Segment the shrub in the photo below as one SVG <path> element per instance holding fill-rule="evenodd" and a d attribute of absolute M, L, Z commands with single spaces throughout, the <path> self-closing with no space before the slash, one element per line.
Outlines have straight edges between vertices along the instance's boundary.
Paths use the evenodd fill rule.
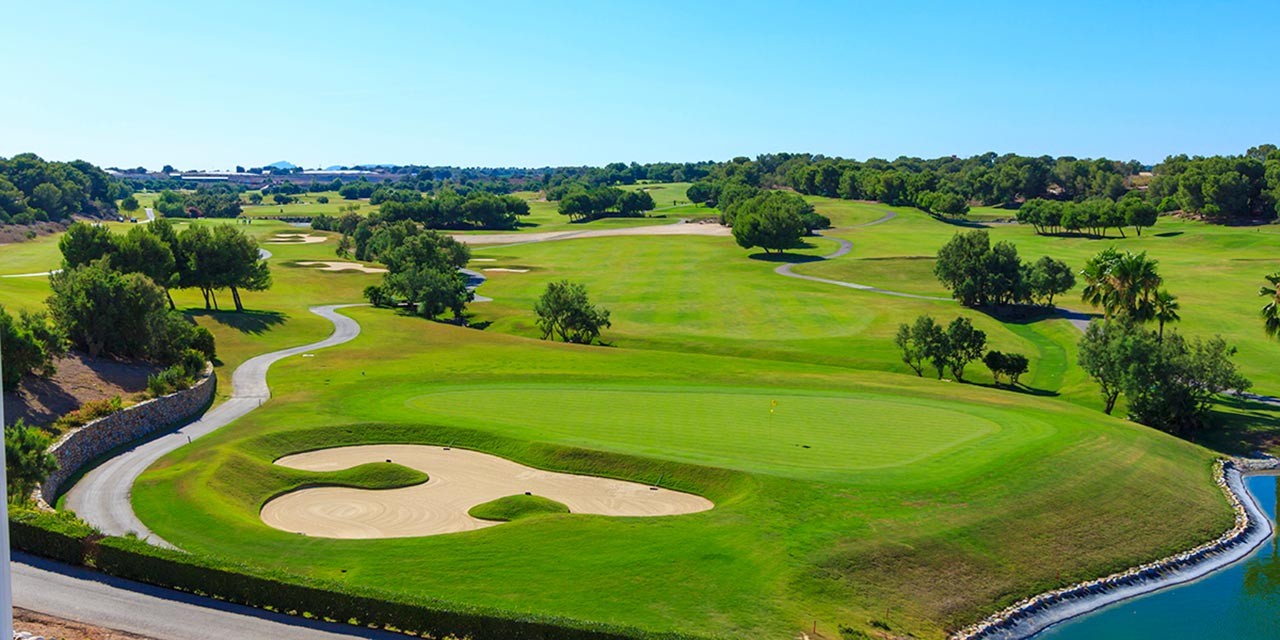
<path fill-rule="evenodd" d="M 116 412 L 123 408 L 123 401 L 119 395 L 107 399 L 85 402 L 80 408 L 61 417 L 55 423 L 57 427 L 63 430 L 77 428 L 83 425 Z"/>
<path fill-rule="evenodd" d="M 202 374 L 205 368 L 206 359 L 203 353 L 195 349 L 187 349 L 184 353 L 179 363 L 185 375 L 190 378 L 196 378 Z"/>
<path fill-rule="evenodd" d="M 40 429 L 26 425 L 23 419 L 19 418 L 15 423 L 4 426 L 5 461 L 7 466 L 7 494 L 10 503 L 22 503 L 58 466 L 56 460 L 47 450 L 52 441 L 50 437 Z"/>
<path fill-rule="evenodd" d="M 159 397 L 182 390 L 190 388 L 193 382 L 180 363 L 153 375 L 148 378 L 148 392 L 154 397 Z"/>
<path fill-rule="evenodd" d="M 190 348 L 197 350 L 202 354 L 206 360 L 213 361 L 216 357 L 216 349 L 215 340 L 213 335 L 207 328 L 196 326 L 190 340 Z"/>
<path fill-rule="evenodd" d="M 385 286 L 377 285 L 370 285 L 364 289 L 364 297 L 375 307 L 386 307 L 391 306 L 391 297 Z"/>
<path fill-rule="evenodd" d="M 336 220 L 334 217 L 324 214 L 317 214 L 311 220 L 310 226 L 314 230 L 327 231 L 331 231 L 335 229 Z"/>

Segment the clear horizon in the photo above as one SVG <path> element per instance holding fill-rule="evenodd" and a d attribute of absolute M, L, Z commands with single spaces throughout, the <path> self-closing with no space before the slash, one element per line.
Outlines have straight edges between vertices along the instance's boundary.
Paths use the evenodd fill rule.
<path fill-rule="evenodd" d="M 1280 63 L 1269 49 L 1280 6 L 1240 1 L 1224 9 L 1176 1 L 1144 15 L 1089 0 L 1063 10 L 998 1 L 970 7 L 928 2 L 883 6 L 824 2 L 780 12 L 770 3 L 748 3 L 728 9 L 709 3 L 654 3 L 642 10 L 583 2 L 545 4 L 471 3 L 465 6 L 383 1 L 358 9 L 332 2 L 264 6 L 235 1 L 193 19 L 172 3 L 134 2 L 66 8 L 20 3 L 0 28 L 0 68 L 18 98 L 0 102 L 0 157 L 29 151 L 51 160 L 84 159 L 103 166 L 229 170 L 285 160 L 306 167 L 365 164 L 541 167 L 634 162 L 720 160 L 789 150 L 849 158 L 1002 154 L 1101 157 L 1155 164 L 1170 154 L 1239 154 L 1258 144 L 1280 141 L 1280 90 L 1274 83 Z"/>

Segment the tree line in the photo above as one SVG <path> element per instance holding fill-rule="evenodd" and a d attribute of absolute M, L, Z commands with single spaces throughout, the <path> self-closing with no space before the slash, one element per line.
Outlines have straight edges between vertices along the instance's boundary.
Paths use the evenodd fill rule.
<path fill-rule="evenodd" d="M 242 209 L 239 189 L 230 185 L 202 185 L 191 191 L 178 191 L 167 189 L 161 191 L 155 200 L 154 209 L 164 216 L 174 218 L 234 218 L 241 215 Z"/>
<path fill-rule="evenodd" d="M 1090 259 L 1082 273 L 1085 280 L 1082 300 L 1103 310 L 1103 318 L 1092 321 L 1079 345 L 1079 364 L 1100 387 L 1105 413 L 1112 413 L 1120 396 L 1125 397 L 1129 419 L 1175 434 L 1183 435 L 1212 426 L 1212 409 L 1215 398 L 1224 393 L 1246 391 L 1252 383 L 1237 371 L 1231 357 L 1237 352 L 1220 335 L 1209 339 L 1192 338 L 1164 331 L 1167 324 L 1179 321 L 1177 298 L 1163 289 L 1157 263 L 1143 253 L 1121 252 L 1109 248 Z M 1152 322 L 1158 326 L 1153 330 L 1148 327 Z"/>
<path fill-rule="evenodd" d="M 168 220 L 161 218 L 147 224 L 132 228 L 124 235 L 111 234 L 105 227 L 80 223 L 72 224 L 58 243 L 64 256 L 64 271 L 102 261 L 116 272 L 141 274 L 161 288 L 171 309 L 176 308 L 168 291 L 174 288 L 195 288 L 201 291 L 207 309 L 218 310 L 217 291 L 230 290 L 236 311 L 244 311 L 240 290 L 260 291 L 271 287 L 270 269 L 262 258 L 256 241 L 232 225 L 190 225 L 179 234 Z"/>
<path fill-rule="evenodd" d="M 629 217 L 642 216 L 656 207 L 650 194 L 644 190 L 624 190 L 613 187 L 585 187 L 581 185 L 575 185 L 559 196 L 558 212 L 575 221 L 583 221 L 612 216 Z M 549 192 L 548 199 L 553 198 Z"/>
<path fill-rule="evenodd" d="M 359 226 L 368 231 L 367 237 L 357 234 L 357 257 L 362 260 L 380 261 L 388 270 L 381 284 L 367 287 L 363 295 L 376 307 L 404 307 L 425 318 L 434 319 L 449 311 L 457 319 L 461 319 L 465 306 L 475 295 L 467 288 L 467 279 L 459 270 L 470 260 L 470 250 L 466 245 L 433 230 L 425 230 L 410 219 L 393 222 L 383 222 L 372 228 L 362 221 Z"/>
<path fill-rule="evenodd" d="M 135 227 L 125 236 L 112 236 L 104 227 L 75 223 L 61 241 L 63 268 L 49 277 L 51 292 L 44 312 L 22 312 L 16 319 L 0 308 L 0 347 L 3 351 L 6 388 L 14 388 L 25 374 L 48 376 L 55 373 L 54 360 L 71 347 L 93 356 L 150 361 L 169 368 L 151 385 L 163 391 L 189 382 L 216 353 L 214 338 L 208 330 L 197 326 L 174 309 L 166 288 L 185 285 L 181 273 L 195 269 L 202 272 L 189 278 L 224 278 L 223 269 L 237 270 L 238 243 L 225 243 L 226 231 L 183 234 L 180 242 L 164 220 L 142 227 Z M 170 243 L 177 243 L 179 256 L 189 248 L 198 252 L 190 256 L 192 267 L 178 268 Z M 210 264 L 197 255 L 208 252 L 207 242 L 214 250 L 233 254 Z M 225 229 L 239 233 L 228 225 Z"/>
<path fill-rule="evenodd" d="M 971 307 L 993 307 L 1026 304 L 1039 304 L 1052 308 L 1055 296 L 1070 290 L 1076 285 L 1075 274 L 1065 262 L 1046 256 L 1028 264 L 1019 257 L 1016 246 L 1006 240 L 991 244 L 988 233 L 983 229 L 957 234 L 939 249 L 934 269 L 935 275 L 961 304 Z"/>
<path fill-rule="evenodd" d="M 1250 148 L 1244 155 L 1234 156 L 1189 157 L 1184 154 L 1169 157 L 1155 167 L 1146 197 L 1162 212 L 1180 210 L 1218 220 L 1276 219 L 1280 196 L 1280 150 L 1272 143 Z"/>
<path fill-rule="evenodd" d="M 1100 197 L 1090 198 L 1081 202 L 1066 202 L 1037 198 L 1026 201 L 1017 211 L 1016 218 L 1019 223 L 1031 225 L 1037 234 L 1046 235 L 1069 233 L 1105 237 L 1107 229 L 1115 228 L 1124 238 L 1124 227 L 1131 226 L 1140 237 L 1142 229 L 1154 226 L 1158 219 L 1158 209 L 1137 192 L 1130 192 L 1117 201 Z"/>
<path fill-rule="evenodd" d="M 130 194 L 128 188 L 96 166 L 81 160 L 69 162 L 47 162 L 35 154 L 23 153 L 8 159 L 0 157 L 0 224 L 30 224 L 35 222 L 62 221 L 76 215 L 104 218 L 116 215 L 115 201 Z"/>
<path fill-rule="evenodd" d="M 424 197 L 416 192 L 403 192 L 404 196 L 398 199 L 381 201 L 380 216 L 385 221 L 411 220 L 432 229 L 464 230 L 468 229 L 509 230 L 517 228 L 520 218 L 529 214 L 529 205 L 524 199 L 508 195 L 497 195 L 475 190 L 463 197 L 451 191 L 443 191 L 433 197 Z"/>

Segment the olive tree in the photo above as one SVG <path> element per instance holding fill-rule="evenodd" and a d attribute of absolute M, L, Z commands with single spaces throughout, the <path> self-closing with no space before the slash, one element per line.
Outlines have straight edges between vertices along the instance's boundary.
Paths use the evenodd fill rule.
<path fill-rule="evenodd" d="M 543 340 L 556 336 L 562 341 L 580 344 L 589 344 L 598 338 L 602 329 L 611 326 L 609 311 L 590 303 L 584 284 L 562 281 L 549 283 L 534 307 L 537 318 L 537 324 L 541 331 Z"/>

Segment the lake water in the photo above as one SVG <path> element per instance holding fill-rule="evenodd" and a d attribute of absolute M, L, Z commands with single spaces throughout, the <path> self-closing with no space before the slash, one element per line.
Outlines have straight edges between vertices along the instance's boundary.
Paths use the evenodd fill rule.
<path fill-rule="evenodd" d="M 1096 640 L 1146 638 L 1201 640 L 1211 639 L 1280 639 L 1280 556 L 1277 552 L 1277 539 L 1273 536 L 1247 559 L 1195 582 L 1120 603 L 1051 628 L 1035 636 L 1034 640 Z M 1277 481 L 1276 476 L 1254 476 L 1245 479 L 1246 485 L 1261 507 L 1274 522 L 1276 517 Z"/>

